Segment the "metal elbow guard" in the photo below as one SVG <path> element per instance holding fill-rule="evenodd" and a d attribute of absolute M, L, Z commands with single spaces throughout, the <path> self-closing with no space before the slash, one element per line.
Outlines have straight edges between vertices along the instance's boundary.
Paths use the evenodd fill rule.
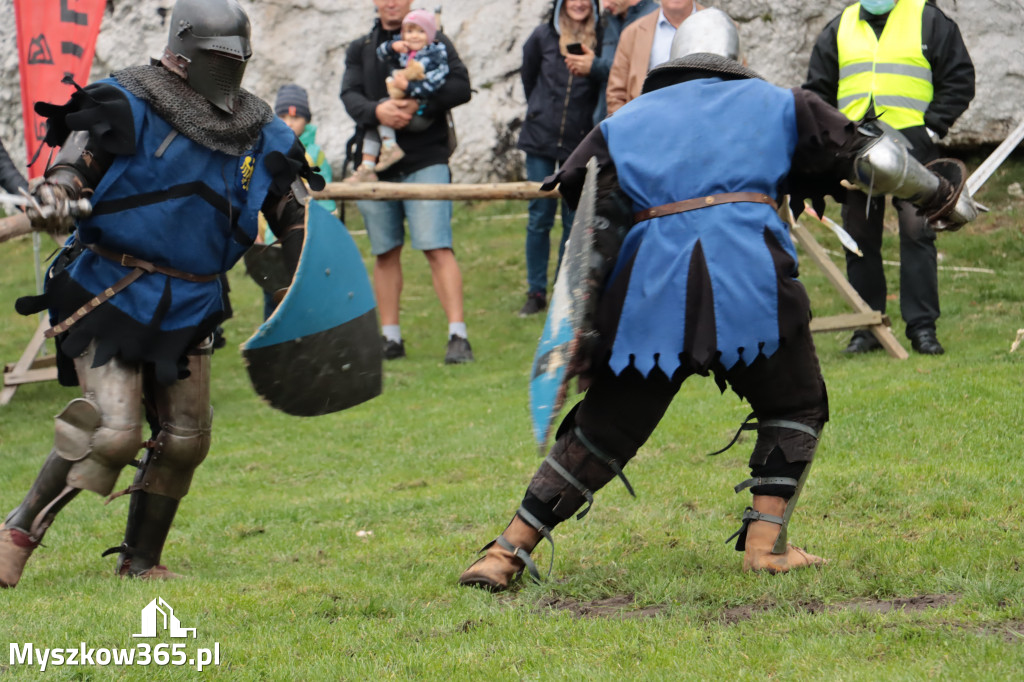
<path fill-rule="evenodd" d="M 854 176 L 852 181 L 870 195 L 889 194 L 916 204 L 928 203 L 940 189 L 940 180 L 910 155 L 906 147 L 888 134 L 883 134 L 859 152 L 854 161 L 853 166 Z"/>

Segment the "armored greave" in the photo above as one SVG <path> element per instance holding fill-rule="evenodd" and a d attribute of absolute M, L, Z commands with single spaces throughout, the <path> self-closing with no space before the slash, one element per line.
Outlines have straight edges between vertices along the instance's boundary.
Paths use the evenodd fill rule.
<path fill-rule="evenodd" d="M 144 476 L 144 469 L 140 468 L 133 482 L 124 540 L 120 546 L 107 551 L 105 555 L 114 551 L 119 552 L 116 570 L 118 574 L 130 574 L 137 575 L 159 565 L 163 547 L 179 505 L 179 500 L 162 495 L 144 492 L 140 489 Z"/>
<path fill-rule="evenodd" d="M 80 490 L 67 485 L 67 476 L 72 464 L 58 455 L 55 451 L 51 451 L 32 486 L 22 503 L 8 515 L 4 522 L 5 527 L 23 531 L 35 542 L 39 542 L 59 512 Z"/>

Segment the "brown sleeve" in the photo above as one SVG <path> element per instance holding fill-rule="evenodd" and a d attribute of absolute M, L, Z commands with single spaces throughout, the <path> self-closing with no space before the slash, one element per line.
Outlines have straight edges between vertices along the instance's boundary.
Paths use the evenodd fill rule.
<path fill-rule="evenodd" d="M 623 30 L 610 69 L 606 91 L 607 109 L 609 116 L 628 102 L 628 80 L 630 68 L 629 62 L 635 41 L 636 31 L 635 22 Z"/>

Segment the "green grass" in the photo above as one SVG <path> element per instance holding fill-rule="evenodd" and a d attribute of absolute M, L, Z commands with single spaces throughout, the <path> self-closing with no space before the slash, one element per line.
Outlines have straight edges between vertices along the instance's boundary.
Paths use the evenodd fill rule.
<path fill-rule="evenodd" d="M 996 275 L 941 270 L 943 316 L 938 327 L 947 355 L 896 361 L 879 354 L 852 358 L 841 354 L 847 334 L 816 336 L 833 414 L 790 533 L 795 542 L 832 560 L 826 568 L 773 577 L 740 573 L 740 554 L 724 543 L 750 498 L 730 490 L 744 478 L 751 439 L 715 459 L 703 456 L 726 442 L 746 412 L 745 404 L 698 377 L 687 382 L 660 427 L 628 469 L 636 500 L 616 481 L 602 490 L 589 517 L 559 526 L 553 579 L 501 597 L 455 586 L 456 577 L 511 516 L 538 462 L 527 411 L 527 370 L 544 320 L 517 318 L 524 288 L 523 223 L 522 203 L 457 204 L 456 242 L 465 280 L 467 320 L 477 363 L 444 367 L 446 325 L 421 254 L 407 250 L 402 324 L 410 357 L 387 364 L 384 395 L 347 412 L 311 419 L 290 418 L 263 405 L 250 388 L 236 346 L 259 324 L 262 297 L 240 268 L 231 274 L 236 317 L 226 324 L 229 347 L 214 357 L 214 444 L 183 505 L 165 552 L 164 561 L 189 579 L 165 584 L 117 581 L 101 551 L 120 542 L 127 497 L 105 506 L 97 495 L 83 494 L 61 514 L 16 590 L 0 592 L 0 644 L 31 642 L 40 647 L 131 647 L 142 607 L 159 595 L 172 605 L 184 626 L 199 628 L 188 648 L 220 646 L 222 664 L 202 672 L 208 678 L 239 680 L 400 679 L 829 679 L 1019 679 L 1024 665 L 1024 485 L 1020 467 L 1024 351 L 1007 352 L 1024 320 L 1024 201 L 1005 196 L 1007 185 L 1024 180 L 1021 158 L 993 177 L 980 198 L 995 210 L 975 225 L 939 239 L 944 265 L 992 268 Z M 51 417 L 79 392 L 50 383 L 24 386 L 0 413 L 0 513 L 18 504 L 51 444 Z M 14 298 L 34 288 L 30 241 L 2 244 L 0 350 L 5 363 L 17 359 L 37 323 L 12 312 Z M 48 679 L 186 679 L 197 675 L 190 667 L 65 667 L 50 667 Z M 818 316 L 846 312 L 839 298 L 805 258 L 802 272 Z M 0 656 L 0 676 L 33 679 L 41 674 Z M 829 232 L 807 223 L 826 248 L 839 249 Z M 895 297 L 890 310 L 899 339 L 903 333 Z M 894 236 L 886 236 L 886 256 L 898 259 Z M 551 553 L 544 542 L 536 557 L 545 570 Z M 892 295 L 898 292 L 896 268 L 887 268 Z M 350 206 L 350 228 L 361 228 Z"/>

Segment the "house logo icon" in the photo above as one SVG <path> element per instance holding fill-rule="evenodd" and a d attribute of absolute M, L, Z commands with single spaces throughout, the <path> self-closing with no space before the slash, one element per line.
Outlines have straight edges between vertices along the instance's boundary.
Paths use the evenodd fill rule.
<path fill-rule="evenodd" d="M 143 638 L 153 638 L 158 636 L 158 630 L 166 631 L 170 638 L 187 638 L 190 632 L 192 638 L 196 638 L 196 628 L 183 628 L 178 618 L 174 614 L 173 609 L 163 598 L 157 597 L 141 610 L 141 633 L 132 635 L 132 637 Z"/>

